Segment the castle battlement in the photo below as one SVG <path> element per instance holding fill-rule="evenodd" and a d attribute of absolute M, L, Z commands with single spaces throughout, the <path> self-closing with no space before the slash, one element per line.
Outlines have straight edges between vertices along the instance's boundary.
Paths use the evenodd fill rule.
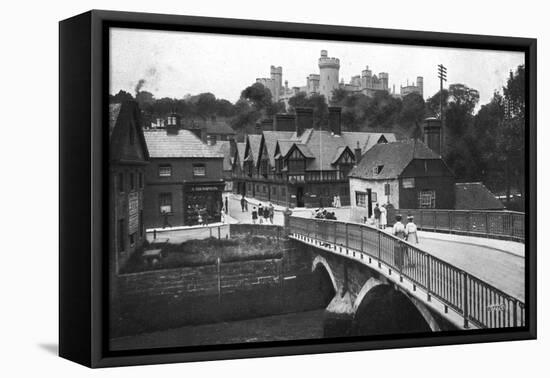
<path fill-rule="evenodd" d="M 334 68 L 339 69 L 340 67 L 340 62 L 338 58 L 334 58 L 332 57 L 330 58 L 326 57 L 323 57 L 319 58 L 319 68 Z"/>

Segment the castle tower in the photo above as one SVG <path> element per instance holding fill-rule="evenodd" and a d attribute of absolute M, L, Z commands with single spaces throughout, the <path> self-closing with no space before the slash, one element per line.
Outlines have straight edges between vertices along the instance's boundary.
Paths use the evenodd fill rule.
<path fill-rule="evenodd" d="M 337 58 L 328 57 L 326 50 L 321 50 L 321 56 L 319 59 L 320 79 L 319 84 L 319 90 L 320 94 L 325 96 L 327 102 L 330 102 L 332 95 L 332 91 L 339 88 L 339 70 L 340 66 L 339 59 Z"/>
<path fill-rule="evenodd" d="M 384 72 L 380 72 L 379 75 L 379 79 L 381 83 L 381 89 L 387 91 L 388 91 L 389 87 L 389 77 L 388 73 Z"/>
<path fill-rule="evenodd" d="M 416 85 L 418 88 L 419 93 L 423 98 L 423 78 L 422 76 L 418 76 L 416 81 Z"/>
<path fill-rule="evenodd" d="M 272 92 L 273 96 L 273 100 L 274 102 L 278 102 L 280 97 L 282 85 L 282 67 L 278 66 L 280 67 L 271 66 L 270 71 L 270 76 L 273 82 L 273 90 Z"/>

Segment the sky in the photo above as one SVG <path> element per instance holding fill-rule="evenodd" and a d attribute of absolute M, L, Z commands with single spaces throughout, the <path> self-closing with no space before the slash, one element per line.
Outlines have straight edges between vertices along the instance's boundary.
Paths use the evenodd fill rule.
<path fill-rule="evenodd" d="M 157 98 L 167 97 L 182 98 L 187 94 L 212 93 L 218 98 L 223 98 L 233 102 L 238 100 L 243 89 L 255 82 L 256 78 L 270 76 L 270 65 L 283 66 L 283 81 L 288 80 L 289 87 L 306 85 L 306 76 L 312 73 L 319 73 L 318 60 L 321 50 L 328 50 L 328 56 L 340 58 L 340 78 L 348 82 L 352 76 L 358 75 L 368 66 L 374 73 L 385 72 L 389 74 L 390 90 L 394 84 L 398 94 L 401 85 L 412 84 L 418 76 L 424 76 L 424 99 L 429 98 L 440 89 L 436 66 L 440 63 L 447 67 L 448 84 L 461 83 L 478 90 L 480 94 L 480 105 L 489 102 L 495 90 L 502 91 L 511 70 L 524 63 L 524 54 L 517 52 L 363 43 L 242 36 L 232 36 L 215 34 L 112 28 L 110 32 L 110 93 L 114 94 L 121 90 L 134 94 L 136 86 L 140 80 L 144 80 L 141 89 L 151 92 Z"/>

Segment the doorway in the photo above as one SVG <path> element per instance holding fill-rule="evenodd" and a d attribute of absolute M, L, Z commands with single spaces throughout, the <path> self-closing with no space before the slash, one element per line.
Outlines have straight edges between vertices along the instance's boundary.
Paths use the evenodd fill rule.
<path fill-rule="evenodd" d="M 367 189 L 367 204 L 368 214 L 368 218 L 371 218 L 372 216 L 373 209 L 372 208 L 372 189 Z"/>
<path fill-rule="evenodd" d="M 304 207 L 304 189 L 302 186 L 298 186 L 296 190 L 296 195 L 297 207 Z"/>

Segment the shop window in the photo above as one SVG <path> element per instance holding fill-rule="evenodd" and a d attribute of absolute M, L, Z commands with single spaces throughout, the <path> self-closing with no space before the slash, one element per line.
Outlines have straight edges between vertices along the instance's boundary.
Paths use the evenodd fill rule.
<path fill-rule="evenodd" d="M 419 192 L 419 208 L 435 208 L 436 202 L 435 203 L 436 199 L 435 191 L 433 190 L 423 190 Z"/>
<path fill-rule="evenodd" d="M 402 187 L 406 189 L 414 188 L 415 186 L 415 179 L 413 178 L 404 178 L 402 181 Z"/>
<path fill-rule="evenodd" d="M 160 193 L 159 196 L 159 205 L 160 213 L 172 213 L 172 193 Z"/>
<path fill-rule="evenodd" d="M 172 175 L 172 167 L 169 165 L 159 165 L 158 169 L 158 173 L 159 177 L 171 177 Z"/>
<path fill-rule="evenodd" d="M 356 191 L 355 193 L 356 199 L 356 206 L 361 207 L 367 207 L 367 197 L 365 192 L 360 192 Z"/>
<path fill-rule="evenodd" d="M 202 177 L 206 175 L 206 169 L 204 164 L 193 164 L 193 176 L 198 177 Z"/>

